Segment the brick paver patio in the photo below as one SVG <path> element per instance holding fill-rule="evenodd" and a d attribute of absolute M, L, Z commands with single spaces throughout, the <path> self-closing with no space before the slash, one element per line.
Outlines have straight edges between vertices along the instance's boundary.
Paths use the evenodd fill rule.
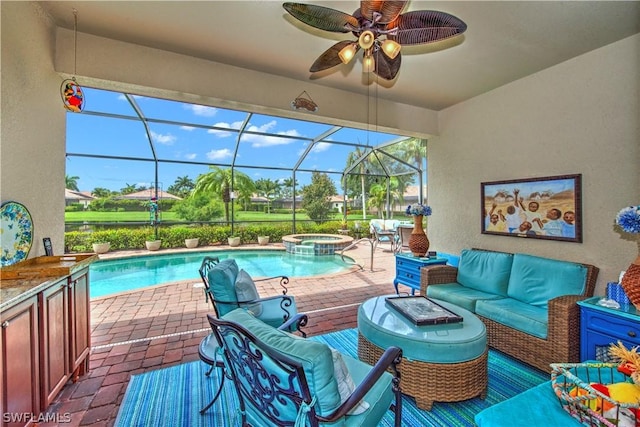
<path fill-rule="evenodd" d="M 131 375 L 198 359 L 197 349 L 201 339 L 210 332 L 205 314 L 213 312 L 210 303 L 206 303 L 200 279 L 171 283 L 91 300 L 91 331 L 92 347 L 89 373 L 74 383 L 67 384 L 49 409 L 48 413 L 70 414 L 71 423 L 59 424 L 66 426 L 88 425 L 112 427 Z M 378 247 L 373 255 L 373 271 L 371 267 L 371 245 L 365 240 L 346 254 L 365 268 L 353 267 L 350 272 L 307 278 L 290 278 L 289 295 L 295 296 L 298 310 L 309 315 L 309 324 L 305 330 L 310 336 L 355 327 L 357 307 L 363 301 L 373 296 L 395 293 L 392 283 L 395 273 L 394 255 Z M 258 291 L 262 297 L 281 294 L 277 280 L 258 282 Z M 148 251 L 107 253 L 101 257 L 109 258 L 144 253 Z M 265 248 L 251 245 L 244 245 L 237 249 Z M 226 246 L 210 247 L 214 250 L 232 250 Z M 57 424 L 43 422 L 40 426 L 52 426 Z M 401 292 L 410 290 L 400 285 Z M 282 247 L 273 243 L 270 248 Z M 200 252 L 210 248 L 197 248 Z"/>

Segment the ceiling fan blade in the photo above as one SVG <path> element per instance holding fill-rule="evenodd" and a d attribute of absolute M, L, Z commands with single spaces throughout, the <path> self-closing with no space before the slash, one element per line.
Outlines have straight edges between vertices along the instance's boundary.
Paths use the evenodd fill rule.
<path fill-rule="evenodd" d="M 401 56 L 400 52 L 394 59 L 387 57 L 381 50 L 377 50 L 373 53 L 375 62 L 375 68 L 373 72 L 380 77 L 386 80 L 393 80 L 396 76 L 399 71 L 401 64 Z"/>
<path fill-rule="evenodd" d="M 387 25 L 386 29 L 398 28 L 397 34 L 389 34 L 388 38 L 397 42 L 403 45 L 412 45 L 430 43 L 442 40 L 464 33 L 467 28 L 466 23 L 454 16 L 443 12 L 435 11 L 423 10 L 419 11 L 408 12 L 399 16 L 395 21 Z"/>
<path fill-rule="evenodd" d="M 316 72 L 331 68 L 337 65 L 342 64 L 342 62 L 338 55 L 341 50 L 348 45 L 354 43 L 353 41 L 347 41 L 341 41 L 335 44 L 319 56 L 310 68 L 309 72 Z M 356 45 L 356 54 L 360 47 Z"/>
<path fill-rule="evenodd" d="M 371 1 L 361 0 L 360 12 L 362 16 L 371 21 L 372 21 L 374 12 L 380 13 L 381 17 L 378 23 L 383 24 L 387 24 L 395 20 L 402 11 L 408 1 L 391 1 L 377 0 Z"/>
<path fill-rule="evenodd" d="M 327 31 L 346 33 L 352 31 L 345 25 L 349 24 L 354 27 L 358 27 L 358 22 L 356 18 L 352 16 L 337 10 L 320 6 L 305 4 L 285 2 L 282 7 L 295 18 L 306 24 L 319 29 Z"/>

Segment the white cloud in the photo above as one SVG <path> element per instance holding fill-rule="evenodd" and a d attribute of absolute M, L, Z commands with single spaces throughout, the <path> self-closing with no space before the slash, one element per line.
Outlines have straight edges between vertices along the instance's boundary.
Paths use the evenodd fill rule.
<path fill-rule="evenodd" d="M 185 104 L 185 108 L 192 111 L 196 116 L 211 117 L 215 116 L 219 110 L 217 108 L 206 106 L 191 104 Z"/>
<path fill-rule="evenodd" d="M 184 158 L 190 160 L 194 160 L 197 156 L 197 154 L 195 153 L 189 153 L 184 155 Z"/>
<path fill-rule="evenodd" d="M 220 160 L 230 158 L 232 157 L 232 153 L 231 150 L 227 149 L 221 149 L 219 150 L 212 150 L 206 153 L 207 159 L 212 160 Z"/>
<path fill-rule="evenodd" d="M 153 141 L 163 145 L 173 145 L 176 140 L 176 137 L 170 134 L 166 134 L 166 135 L 161 134 L 151 131 L 151 134 Z"/>
<path fill-rule="evenodd" d="M 239 129 L 242 123 L 242 122 L 227 123 L 225 122 L 217 122 L 213 126 L 221 128 L 232 129 Z M 220 138 L 229 137 L 237 133 L 235 132 L 229 132 L 221 130 L 213 129 L 208 129 L 207 133 L 215 135 Z"/>
<path fill-rule="evenodd" d="M 242 139 L 243 142 L 250 142 L 252 147 L 257 148 L 274 146 L 279 145 L 287 145 L 293 143 L 295 139 L 285 138 L 281 138 L 277 136 L 267 136 L 261 135 L 243 134 Z M 255 132 L 269 132 L 277 125 L 276 121 L 272 121 L 260 126 L 255 126 L 251 125 L 247 127 L 247 130 Z M 277 135 L 296 137 L 301 137 L 297 130 L 289 130 L 287 131 L 277 132 Z"/>
<path fill-rule="evenodd" d="M 311 150 L 311 152 L 316 153 L 324 152 L 324 151 L 328 150 L 331 146 L 331 144 L 324 142 L 318 142 L 320 143 L 316 143 Z"/>
<path fill-rule="evenodd" d="M 191 126 L 180 126 L 180 129 L 187 131 L 192 131 L 196 129 L 195 127 Z"/>

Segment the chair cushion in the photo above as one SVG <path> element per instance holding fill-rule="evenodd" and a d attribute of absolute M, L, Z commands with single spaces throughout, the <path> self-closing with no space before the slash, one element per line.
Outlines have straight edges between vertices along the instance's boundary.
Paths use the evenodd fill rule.
<path fill-rule="evenodd" d="M 332 352 L 326 344 L 302 338 L 270 326 L 253 316 L 243 309 L 237 309 L 224 316 L 224 320 L 233 321 L 241 325 L 267 345 L 301 363 L 307 379 L 311 395 L 317 398 L 317 412 L 321 415 L 326 415 L 334 411 L 341 403 L 334 371 Z"/>
<path fill-rule="evenodd" d="M 461 253 L 461 257 L 458 267 L 457 282 L 466 287 L 506 297 L 512 267 L 513 255 L 505 253 L 465 249 Z"/>
<path fill-rule="evenodd" d="M 334 349 L 331 349 L 332 353 L 334 368 L 334 374 L 336 379 L 341 400 L 341 404 L 347 400 L 356 388 L 355 384 L 349 372 L 341 353 Z M 347 413 L 356 415 L 364 412 L 371 406 L 363 399 L 350 411 Z"/>
<path fill-rule="evenodd" d="M 250 275 L 244 270 L 240 269 L 236 278 L 235 287 L 237 301 L 241 302 L 258 300 L 260 298 L 255 284 Z M 246 309 L 250 310 L 255 316 L 259 317 L 262 313 L 262 304 L 258 303 L 249 304 L 243 305 Z"/>
<path fill-rule="evenodd" d="M 381 420 L 387 412 L 392 402 L 394 402 L 394 393 L 392 387 L 392 381 L 393 377 L 389 372 L 385 372 L 382 376 L 365 395 L 364 399 L 370 406 L 366 412 L 356 415 L 348 415 L 342 420 L 345 427 L 369 427 L 379 425 Z M 343 359 L 357 387 L 363 381 L 372 368 L 371 366 L 353 357 L 343 354 Z M 327 426 L 341 425 L 340 421 L 332 424 L 330 422 Z"/>
<path fill-rule="evenodd" d="M 581 295 L 585 292 L 587 272 L 587 268 L 583 265 L 571 262 L 545 258 L 524 254 L 514 254 L 513 264 L 508 287 L 508 296 L 529 304 L 546 309 L 548 305 L 548 300 L 564 295 Z"/>
<path fill-rule="evenodd" d="M 215 301 L 227 302 L 223 304 L 216 304 L 219 316 L 223 316 L 234 309 L 238 308 L 237 301 L 235 286 L 236 278 L 238 274 L 238 266 L 234 259 L 224 259 L 210 269 L 208 275 L 209 285 Z"/>

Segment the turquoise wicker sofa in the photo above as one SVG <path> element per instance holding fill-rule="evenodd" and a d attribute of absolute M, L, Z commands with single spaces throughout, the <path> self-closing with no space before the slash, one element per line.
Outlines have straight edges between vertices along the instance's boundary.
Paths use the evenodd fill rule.
<path fill-rule="evenodd" d="M 551 363 L 579 362 L 580 327 L 579 307 L 575 302 L 593 295 L 599 269 L 591 265 L 558 260 L 518 253 L 514 254 L 476 249 L 464 249 L 461 254 L 459 266 L 430 266 L 421 268 L 421 294 L 453 303 L 475 313 L 486 324 L 488 345 L 549 373 Z"/>

